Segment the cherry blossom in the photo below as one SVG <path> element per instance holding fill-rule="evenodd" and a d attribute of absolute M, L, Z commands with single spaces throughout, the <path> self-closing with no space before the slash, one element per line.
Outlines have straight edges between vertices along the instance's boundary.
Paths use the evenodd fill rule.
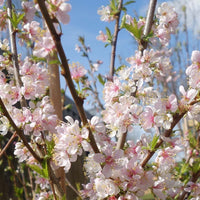
<path fill-rule="evenodd" d="M 70 64 L 70 70 L 72 78 L 73 79 L 78 82 L 79 82 L 79 81 L 82 77 L 86 75 L 87 71 L 80 63 L 74 63 Z"/>
<path fill-rule="evenodd" d="M 99 34 L 96 38 L 96 39 L 102 41 L 103 42 L 107 42 L 108 40 L 108 36 L 101 31 L 99 31 L 100 36 Z"/>
<path fill-rule="evenodd" d="M 102 6 L 98 11 L 97 13 L 100 15 L 101 15 L 101 21 L 109 22 L 114 20 L 114 18 L 111 14 L 111 10 L 109 6 Z"/>
<path fill-rule="evenodd" d="M 5 116 L 0 116 L 0 134 L 4 136 L 5 135 L 6 135 L 10 127 L 10 124 L 8 120 Z"/>

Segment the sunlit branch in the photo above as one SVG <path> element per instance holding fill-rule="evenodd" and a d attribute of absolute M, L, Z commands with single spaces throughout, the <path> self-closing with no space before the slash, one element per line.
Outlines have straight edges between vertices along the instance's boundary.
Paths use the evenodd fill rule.
<path fill-rule="evenodd" d="M 186 111 L 180 114 L 175 114 L 173 117 L 173 121 L 171 125 L 171 128 L 170 129 L 165 131 L 163 135 L 166 137 L 170 137 L 173 131 L 173 129 L 182 118 L 186 113 Z M 155 147 L 155 150 L 151 151 L 149 150 L 146 157 L 144 159 L 141 164 L 142 167 L 144 168 L 148 162 L 152 157 L 158 148 L 163 144 L 163 140 L 160 138 L 157 143 Z"/>
<path fill-rule="evenodd" d="M 179 114 L 179 113 L 174 114 L 173 119 L 173 121 L 169 130 L 166 130 L 163 135 L 166 137 L 170 137 L 173 131 L 173 129 L 179 122 L 187 112 L 187 110 L 184 110 L 183 112 Z M 155 150 L 153 151 L 151 151 L 149 150 L 147 155 L 143 161 L 142 160 L 141 166 L 144 168 L 148 162 L 154 154 L 156 150 L 158 148 L 163 144 L 163 140 L 160 138 L 157 143 L 155 147 Z M 197 99 L 193 101 L 189 104 L 188 109 L 189 110 L 191 106 L 199 102 L 200 100 L 200 99 Z"/>
<path fill-rule="evenodd" d="M 94 151 L 94 152 L 98 153 L 99 151 L 98 146 L 97 148 L 96 142 L 93 135 L 91 130 L 89 127 L 88 121 L 83 107 L 83 99 L 79 97 L 75 89 L 74 84 L 72 80 L 70 72 L 68 63 L 63 47 L 61 43 L 61 35 L 56 32 L 52 19 L 51 19 L 46 7 L 45 2 L 44 0 L 37 1 L 39 6 L 42 14 L 45 20 L 49 30 L 55 43 L 57 51 L 59 55 L 61 63 L 61 73 L 65 79 L 65 80 L 67 83 L 70 91 L 73 98 L 80 117 L 82 122 L 85 127 L 86 125 L 89 131 L 89 137 L 90 143 Z"/>
<path fill-rule="evenodd" d="M 110 74 L 109 74 L 111 81 L 112 79 L 114 74 L 115 66 L 115 62 L 116 52 L 117 42 L 119 30 L 120 17 L 121 13 L 122 6 L 123 4 L 123 0 L 120 0 L 119 3 L 118 8 L 118 12 L 115 16 L 116 22 L 115 21 L 115 26 L 113 38 L 111 45 L 112 45 L 111 55 L 110 66 Z"/>
<path fill-rule="evenodd" d="M 23 85 L 23 84 L 20 77 L 19 70 L 19 66 L 18 57 L 16 41 L 16 30 L 14 30 L 11 22 L 12 16 L 12 0 L 8 0 L 7 3 L 7 13 L 9 18 L 10 18 L 8 21 L 9 34 L 10 38 L 10 44 L 12 56 L 13 65 L 14 73 L 16 84 L 18 87 L 22 87 Z M 22 100 L 20 102 L 22 107 L 26 107 L 26 102 L 24 98 L 22 98 Z"/>
<path fill-rule="evenodd" d="M 150 32 L 152 27 L 154 15 L 157 2 L 157 0 L 150 0 L 149 6 L 147 14 L 146 21 L 143 34 L 145 38 Z M 139 44 L 139 48 L 142 52 L 147 48 L 148 42 L 143 40 L 142 40 L 140 46 Z"/>

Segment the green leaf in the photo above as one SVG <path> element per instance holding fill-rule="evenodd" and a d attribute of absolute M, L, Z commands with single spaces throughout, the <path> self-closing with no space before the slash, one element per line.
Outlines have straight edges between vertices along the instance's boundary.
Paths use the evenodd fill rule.
<path fill-rule="evenodd" d="M 118 72 L 126 67 L 126 65 L 122 65 L 118 67 L 115 71 L 116 72 Z"/>
<path fill-rule="evenodd" d="M 53 140 L 51 141 L 46 141 L 46 143 L 48 155 L 50 158 L 52 156 L 54 147 L 55 146 L 55 142 Z"/>
<path fill-rule="evenodd" d="M 135 1 L 134 0 L 130 0 L 132 1 L 129 1 L 123 4 L 123 6 L 130 5 L 128 4 L 135 3 Z"/>
<path fill-rule="evenodd" d="M 101 74 L 99 74 L 98 77 L 99 82 L 103 85 L 105 84 L 105 80 L 103 80 L 103 76 L 102 78 Z"/>
<path fill-rule="evenodd" d="M 107 26 L 106 29 L 106 35 L 108 36 L 108 40 L 111 41 L 112 41 L 112 35 L 110 30 Z"/>
<path fill-rule="evenodd" d="M 46 62 L 46 59 L 41 57 L 41 58 L 34 56 L 32 56 L 32 60 L 38 62 Z"/>
<path fill-rule="evenodd" d="M 116 1 L 115 0 L 111 0 L 110 7 L 112 11 L 117 11 L 118 9 L 116 5 Z"/>
<path fill-rule="evenodd" d="M 110 43 L 106 43 L 104 47 L 108 47 L 106 46 L 110 45 Z"/>
<path fill-rule="evenodd" d="M 187 172 L 188 172 L 189 164 L 187 163 L 183 163 L 181 168 L 180 173 L 183 174 Z"/>
<path fill-rule="evenodd" d="M 134 17 L 133 22 L 132 24 L 127 24 L 126 22 L 122 22 L 122 28 L 124 28 L 131 33 L 132 33 L 137 40 L 140 40 L 141 38 L 144 26 L 143 26 L 138 29 L 137 22 L 137 21 Z"/>
<path fill-rule="evenodd" d="M 195 175 L 200 169 L 200 159 L 199 161 L 198 159 L 193 162 L 192 170 Z"/>
<path fill-rule="evenodd" d="M 42 177 L 47 179 L 48 177 L 47 162 L 48 161 L 44 161 L 46 162 L 46 164 L 42 164 L 43 166 L 41 167 L 46 167 L 41 169 L 39 166 L 35 165 L 28 165 L 32 170 L 36 172 Z"/>
<path fill-rule="evenodd" d="M 159 136 L 155 134 L 150 144 L 150 147 L 151 151 L 154 151 L 158 140 L 159 138 Z"/>
<path fill-rule="evenodd" d="M 11 23 L 14 28 L 17 28 L 18 24 L 19 24 L 25 15 L 25 13 L 24 13 L 17 15 L 15 11 L 12 10 L 12 17 L 7 17 L 10 19 Z"/>
<path fill-rule="evenodd" d="M 49 64 L 52 65 L 57 64 L 55 65 L 60 65 L 61 64 L 59 60 L 58 59 L 54 60 L 49 61 L 48 65 Z"/>
<path fill-rule="evenodd" d="M 63 109 L 65 110 L 70 109 L 72 108 L 72 104 L 68 104 L 66 105 L 65 105 Z"/>
<path fill-rule="evenodd" d="M 196 139 L 190 131 L 189 136 L 189 141 L 190 145 L 192 148 L 196 148 L 197 144 L 197 140 Z"/>
<path fill-rule="evenodd" d="M 153 37 L 154 35 L 154 33 L 151 29 L 151 31 L 147 36 L 143 37 L 143 40 L 147 42 L 149 42 L 149 39 Z"/>

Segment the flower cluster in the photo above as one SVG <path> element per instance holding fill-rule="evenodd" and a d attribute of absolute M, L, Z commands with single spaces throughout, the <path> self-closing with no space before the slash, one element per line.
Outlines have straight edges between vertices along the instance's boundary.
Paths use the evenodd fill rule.
<path fill-rule="evenodd" d="M 88 129 L 83 127 L 81 131 L 80 129 L 78 120 L 74 121 L 70 116 L 68 116 L 66 117 L 67 123 L 62 123 L 56 127 L 57 131 L 56 140 L 56 144 L 54 150 L 54 159 L 58 167 L 59 166 L 64 167 L 65 171 L 68 172 L 71 166 L 71 162 L 75 162 L 77 160 L 77 156 L 82 154 L 82 146 L 85 150 L 89 150 L 87 148 L 89 144 L 87 143 L 88 135 Z"/>
<path fill-rule="evenodd" d="M 178 16 L 176 12 L 175 13 L 175 9 L 165 2 L 161 4 L 161 5 L 158 9 L 157 17 L 159 21 L 159 24 L 157 28 L 157 36 L 162 44 L 167 46 L 170 39 L 170 34 L 174 34 L 179 23 L 178 18 Z"/>
<path fill-rule="evenodd" d="M 106 6 L 102 6 L 101 9 L 98 10 L 98 14 L 101 15 L 101 21 L 109 22 L 114 20 L 113 14 L 112 16 L 111 13 L 111 8 L 108 6 L 104 7 Z"/>
<path fill-rule="evenodd" d="M 174 33 L 178 23 L 176 11 L 164 2 L 158 9 L 157 20 L 153 26 L 153 36 L 149 36 L 152 43 L 157 39 L 161 42 L 161 49 L 155 49 L 139 51 L 135 51 L 135 55 L 126 58 L 129 66 L 124 66 L 118 69 L 112 79 L 105 82 L 103 91 L 104 109 L 101 113 L 101 117 L 95 116 L 83 124 L 69 116 L 65 116 L 65 122 L 58 119 L 48 94 L 49 76 L 45 61 L 57 50 L 50 33 L 46 26 L 42 29 L 39 23 L 33 20 L 38 7 L 31 2 L 23 1 L 22 8 L 25 13 L 21 20 L 22 30 L 19 34 L 20 43 L 25 42 L 33 48 L 33 58 L 25 58 L 17 57 L 19 64 L 17 71 L 12 61 L 8 40 L 0 41 L 0 46 L 4 53 L 0 58 L 0 96 L 7 110 L 13 121 L 1 111 L 0 116 L 0 134 L 5 136 L 10 128 L 10 124 L 14 123 L 23 134 L 30 139 L 30 143 L 24 143 L 19 140 L 15 144 L 14 155 L 22 162 L 26 162 L 31 169 L 36 169 L 33 174 L 37 190 L 35 194 L 35 199 L 41 200 L 55 197 L 54 187 L 51 189 L 48 179 L 52 178 L 53 171 L 47 171 L 62 167 L 67 174 L 71 167 L 71 162 L 76 162 L 77 158 L 86 152 L 84 166 L 88 178 L 86 183 L 80 191 L 81 197 L 93 200 L 101 199 L 116 200 L 134 199 L 136 200 L 143 199 L 145 193 L 151 191 L 152 195 L 163 200 L 176 198 L 185 192 L 190 193 L 192 199 L 198 199 L 200 194 L 199 182 L 189 180 L 189 174 L 182 172 L 186 168 L 191 170 L 193 176 L 199 173 L 199 149 L 197 148 L 199 141 L 195 140 L 195 136 L 189 133 L 185 139 L 181 140 L 177 132 L 172 130 L 180 119 L 187 113 L 189 117 L 199 121 L 200 115 L 199 93 L 200 89 L 200 51 L 193 51 L 191 59 L 192 63 L 186 70 L 186 75 L 188 76 L 189 86 L 187 90 L 181 85 L 179 89 L 182 96 L 179 100 L 175 94 L 163 95 L 157 88 L 159 82 L 166 83 L 171 69 L 170 56 L 171 52 L 166 49 L 170 38 L 170 34 Z M 45 2 L 52 20 L 61 22 L 65 24 L 69 23 L 69 12 L 72 6 L 64 0 L 50 0 Z M 86 77 L 87 71 L 80 63 L 71 63 L 69 67 L 72 79 L 78 86 L 79 97 L 82 97 L 79 82 L 85 84 L 85 90 L 90 87 Z M 102 21 L 112 21 L 118 11 L 116 5 L 118 1 L 112 0 L 112 6 L 102 6 L 98 12 L 101 16 Z M 142 30 L 145 24 L 145 19 L 141 18 L 138 22 L 129 15 L 125 15 L 126 24 L 133 27 L 132 33 L 139 42 L 142 36 L 134 33 Z M 176 155 L 186 150 L 187 165 L 181 168 L 176 164 Z M 88 58 L 90 65 L 93 65 L 86 52 L 90 50 L 82 41 L 84 50 L 77 46 L 77 51 L 82 51 L 84 56 Z M 139 128 L 142 133 L 141 137 L 135 141 L 123 138 L 127 134 L 130 138 L 136 135 Z M 101 31 L 97 39 L 107 43 L 108 36 Z M 102 62 L 98 61 L 90 68 L 94 73 Z M 149 166 L 145 165 L 156 151 L 154 162 L 149 162 Z M 27 149 L 31 149 L 42 158 L 41 164 L 34 153 Z M 93 148 L 92 139 L 96 142 L 96 149 Z M 0 20 L 1 29 L 4 29 L 4 23 Z M 124 139 L 123 148 L 119 143 Z M 3 11 L 0 10 L 0 14 L 5 17 Z M 155 132 L 154 136 L 148 132 Z M 19 78 L 15 76 L 18 71 Z M 5 2 L 0 1 L 0 6 Z M 112 12 L 114 7 L 116 12 Z"/>

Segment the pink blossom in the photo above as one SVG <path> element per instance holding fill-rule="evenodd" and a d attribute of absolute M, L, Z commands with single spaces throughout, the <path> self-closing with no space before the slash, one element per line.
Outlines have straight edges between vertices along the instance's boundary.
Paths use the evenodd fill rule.
<path fill-rule="evenodd" d="M 55 46 L 54 42 L 51 37 L 50 35 L 45 35 L 47 36 L 42 36 L 44 37 L 40 40 L 36 42 L 33 52 L 33 55 L 39 57 L 44 57 L 49 56 L 47 55 L 55 50 Z"/>
<path fill-rule="evenodd" d="M 195 50 L 195 51 L 192 52 L 191 61 L 195 63 L 200 64 L 200 51 Z"/>
<path fill-rule="evenodd" d="M 108 40 L 108 36 L 101 31 L 99 31 L 100 36 L 99 34 L 96 38 L 96 39 L 103 42 L 107 42 Z"/>
<path fill-rule="evenodd" d="M 5 135 L 6 135 L 10 127 L 10 124 L 8 120 L 5 116 L 0 116 L 0 134 L 4 136 Z"/>
<path fill-rule="evenodd" d="M 178 110 L 177 100 L 176 96 L 173 94 L 171 94 L 168 98 L 168 100 L 165 105 L 166 109 L 166 110 L 170 110 L 172 112 L 176 112 L 177 108 Z"/>
<path fill-rule="evenodd" d="M 97 13 L 100 15 L 101 15 L 101 21 L 109 22 L 114 20 L 114 18 L 111 14 L 111 10 L 109 6 L 104 7 L 103 5 L 101 8 L 102 9 L 99 9 Z"/>
<path fill-rule="evenodd" d="M 151 107 L 146 107 L 142 114 L 140 115 L 141 123 L 142 126 L 145 130 L 148 129 L 152 128 L 155 122 L 154 121 L 154 112 Z"/>
<path fill-rule="evenodd" d="M 109 196 L 116 195 L 120 192 L 120 190 L 114 182 L 110 179 L 108 179 L 96 178 L 94 181 L 96 190 L 97 192 L 97 196 L 102 199 L 103 199 Z"/>
<path fill-rule="evenodd" d="M 80 63 L 73 63 L 69 65 L 72 79 L 78 82 L 80 79 L 86 75 L 87 71 Z"/>
<path fill-rule="evenodd" d="M 31 22 L 33 19 L 35 15 L 36 9 L 34 6 L 34 3 L 32 2 L 28 2 L 22 1 L 22 6 L 24 10 L 25 14 L 25 17 L 27 22 Z"/>
<path fill-rule="evenodd" d="M 188 104 L 195 98 L 198 92 L 198 91 L 194 89 L 190 89 L 186 92 L 183 86 L 181 85 L 179 88 L 179 90 L 183 96 L 183 99 L 182 97 L 181 102 L 183 105 Z"/>
<path fill-rule="evenodd" d="M 71 4 L 64 2 L 67 0 L 50 0 L 50 3 L 54 6 L 49 5 L 50 9 L 50 11 L 60 22 L 64 24 L 68 24 L 70 20 L 70 15 L 69 17 L 68 13 L 71 9 Z"/>
<path fill-rule="evenodd" d="M 38 38 L 38 34 L 39 34 L 41 30 L 39 22 L 33 21 L 29 22 L 31 23 L 27 23 L 23 26 L 23 30 L 26 31 L 26 32 L 28 35 L 30 39 L 34 39 L 34 40 Z"/>
<path fill-rule="evenodd" d="M 111 103 L 114 99 L 116 97 L 119 95 L 121 84 L 118 78 L 116 77 L 114 77 L 113 81 L 109 81 L 105 83 L 103 92 L 104 96 L 104 99 L 106 103 Z"/>
<path fill-rule="evenodd" d="M 102 172 L 106 178 L 110 177 L 112 173 L 112 169 L 118 169 L 120 167 L 117 163 L 116 160 L 122 157 L 123 157 L 123 152 L 122 150 L 118 150 L 112 151 L 112 149 L 108 149 L 110 148 L 108 146 L 107 148 L 104 152 L 103 151 L 104 155 L 100 153 L 95 154 L 94 156 L 94 160 L 98 163 L 104 163 L 104 166 Z"/>
<path fill-rule="evenodd" d="M 23 161 L 27 160 L 30 155 L 30 153 L 27 148 L 26 148 L 22 142 L 17 142 L 15 145 L 14 155 L 16 155 L 19 160 L 19 162 L 23 162 Z"/>

